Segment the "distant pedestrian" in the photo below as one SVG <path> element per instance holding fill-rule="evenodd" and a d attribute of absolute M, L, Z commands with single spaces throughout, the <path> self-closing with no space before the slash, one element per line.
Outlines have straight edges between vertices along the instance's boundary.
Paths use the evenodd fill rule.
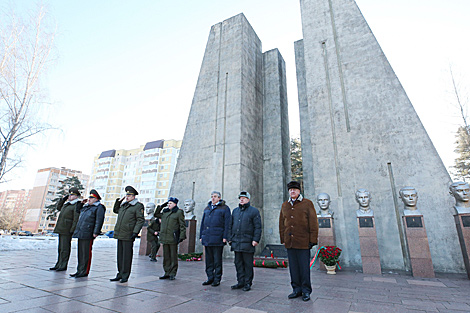
<path fill-rule="evenodd" d="M 228 244 L 229 228 L 231 213 L 230 208 L 226 205 L 225 201 L 221 199 L 221 193 L 217 191 L 213 191 L 211 194 L 211 199 L 204 211 L 200 227 L 200 240 L 205 250 L 205 271 L 208 279 L 201 284 L 206 285 L 219 286 L 222 276 L 222 258 L 224 245 Z"/>
<path fill-rule="evenodd" d="M 178 267 L 178 244 L 182 242 L 186 237 L 186 226 L 184 218 L 184 212 L 177 207 L 179 200 L 174 197 L 168 197 L 168 207 L 165 208 L 162 206 L 157 207 L 155 217 L 161 216 L 160 242 L 163 246 L 163 263 L 164 275 L 158 278 L 161 279 L 167 279 L 174 280 L 176 276 Z"/>
<path fill-rule="evenodd" d="M 101 234 L 101 230 L 104 220 L 106 210 L 105 206 L 100 203 L 101 198 L 98 192 L 93 188 L 88 199 L 81 209 L 79 219 L 74 233 L 72 238 L 78 238 L 78 259 L 77 272 L 69 275 L 72 277 L 79 278 L 88 276 L 91 267 L 92 251 L 92 246 L 95 238 Z"/>
<path fill-rule="evenodd" d="M 237 275 L 237 284 L 230 287 L 233 289 L 238 289 L 243 288 L 243 291 L 249 291 L 251 288 L 254 274 L 253 267 L 255 247 L 259 244 L 261 238 L 262 228 L 260 213 L 258 209 L 250 205 L 250 194 L 246 191 L 241 191 L 238 197 L 239 199 L 239 206 L 233 210 L 229 230 L 229 243 L 231 246 L 231 251 L 235 251 L 235 264 Z"/>
<path fill-rule="evenodd" d="M 121 199 L 116 199 L 113 212 L 118 215 L 114 231 L 114 238 L 118 240 L 117 253 L 117 262 L 118 272 L 115 278 L 110 279 L 110 281 L 120 281 L 122 284 L 128 281 L 131 271 L 133 252 L 133 245 L 145 221 L 144 214 L 144 205 L 135 198 L 138 194 L 137 190 L 131 186 L 127 186 L 125 189 L 127 195 Z"/>
<path fill-rule="evenodd" d="M 318 241 L 318 222 L 315 208 L 312 201 L 305 198 L 300 194 L 301 191 L 300 182 L 292 181 L 287 184 L 290 199 L 282 204 L 279 220 L 279 227 L 280 241 L 287 249 L 289 265 L 289 269 L 293 291 L 288 297 L 290 299 L 296 298 L 301 296 L 304 301 L 310 300 L 310 295 L 312 291 L 309 266 L 310 256 L 310 250 Z"/>
<path fill-rule="evenodd" d="M 71 251 L 71 245 L 72 235 L 76 227 L 79 216 L 79 212 L 83 204 L 81 202 L 78 198 L 81 195 L 77 187 L 71 187 L 68 195 L 62 198 L 57 205 L 57 209 L 60 213 L 57 220 L 56 225 L 53 232 L 59 234 L 58 243 L 58 258 L 56 264 L 48 270 L 62 271 L 66 271 Z"/>

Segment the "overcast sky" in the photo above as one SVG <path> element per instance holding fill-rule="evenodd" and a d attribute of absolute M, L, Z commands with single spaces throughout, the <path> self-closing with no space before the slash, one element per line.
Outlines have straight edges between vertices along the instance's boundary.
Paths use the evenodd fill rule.
<path fill-rule="evenodd" d="M 209 31 L 211 26 L 243 11 L 262 42 L 264 51 L 278 47 L 286 62 L 291 137 L 299 137 L 299 123 L 293 42 L 302 38 L 299 0 L 187 0 L 183 1 L 169 0 L 83 0 L 79 1 L 45 0 L 50 15 L 57 25 L 56 51 L 57 61 L 43 81 L 51 104 L 47 107 L 49 121 L 61 129 L 36 138 L 35 145 L 25 153 L 23 168 L 16 171 L 9 182 L 0 185 L 0 190 L 32 188 L 37 170 L 46 167 L 65 167 L 90 173 L 94 156 L 106 150 L 135 148 L 149 141 L 164 139 L 182 139 Z M 453 103 L 448 67 L 451 63 L 461 85 L 469 86 L 470 70 L 469 18 L 470 0 L 356 0 L 359 6 L 402 84 L 446 166 L 453 165 L 454 135 L 460 121 L 457 110 Z M 13 3 L 22 12 L 34 7 L 36 1 L 18 0 Z"/>

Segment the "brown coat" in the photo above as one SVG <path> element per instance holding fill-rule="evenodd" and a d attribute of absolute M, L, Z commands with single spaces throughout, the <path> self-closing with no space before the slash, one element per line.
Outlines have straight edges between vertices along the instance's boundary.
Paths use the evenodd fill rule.
<path fill-rule="evenodd" d="M 301 249 L 309 249 L 309 243 L 318 243 L 318 222 L 316 213 L 313 202 L 303 197 L 302 201 L 295 200 L 293 207 L 289 201 L 287 201 L 282 204 L 279 220 L 279 230 L 281 243 L 285 245 L 286 248 Z"/>

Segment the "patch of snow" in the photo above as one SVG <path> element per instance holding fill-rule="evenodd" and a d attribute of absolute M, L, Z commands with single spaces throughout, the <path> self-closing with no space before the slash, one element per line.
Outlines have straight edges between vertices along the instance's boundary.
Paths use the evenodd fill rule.
<path fill-rule="evenodd" d="M 24 236 L 18 236 L 0 235 L 0 251 L 28 250 L 57 249 L 58 243 L 58 237 L 42 236 L 34 236 L 30 237 Z M 117 240 L 111 238 L 105 237 L 101 237 L 96 238 L 93 245 L 93 248 L 110 247 L 116 247 L 117 243 Z M 76 248 L 78 240 L 74 237 L 72 240 L 72 248 Z M 141 240 L 137 239 L 136 241 Z"/>

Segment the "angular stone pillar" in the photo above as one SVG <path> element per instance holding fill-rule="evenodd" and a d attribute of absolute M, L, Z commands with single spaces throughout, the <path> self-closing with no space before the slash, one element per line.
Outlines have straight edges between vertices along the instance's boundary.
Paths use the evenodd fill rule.
<path fill-rule="evenodd" d="M 147 230 L 148 222 L 146 219 L 145 225 L 142 228 L 140 236 L 139 255 L 149 255 L 151 251 L 151 245 L 147 240 L 147 234 L 148 228 Z"/>
<path fill-rule="evenodd" d="M 194 219 L 190 220 L 186 220 L 186 240 L 185 240 L 179 244 L 179 253 L 182 254 L 193 253 L 195 252 L 196 234 L 196 229 L 197 221 Z"/>
<path fill-rule="evenodd" d="M 345 266 L 361 266 L 361 249 L 357 240 L 358 230 L 354 208 L 356 204 L 354 194 L 358 186 L 371 186 L 369 189 L 374 196 L 374 209 L 376 220 L 378 244 L 384 268 L 405 269 L 406 246 L 404 241 L 400 207 L 397 198 L 398 186 L 414 186 L 420 192 L 420 210 L 425 213 L 431 253 L 436 271 L 445 272 L 463 272 L 462 256 L 450 211 L 436 208 L 452 208 L 452 202 L 445 187 L 451 183 L 450 177 L 403 88 L 356 4 L 354 0 L 300 0 L 304 39 L 295 45 L 299 93 L 299 103 L 304 174 L 305 196 L 312 199 L 320 192 L 327 192 L 337 207 L 335 211 L 335 228 L 337 244 L 343 251 L 341 258 Z"/>
<path fill-rule="evenodd" d="M 469 259 L 470 249 L 470 214 L 456 214 L 454 216 L 458 234 L 464 262 L 467 273 L 468 278 L 470 279 L 470 263 Z"/>
<path fill-rule="evenodd" d="M 379 275 L 382 273 L 381 270 L 380 258 L 379 253 L 377 239 L 374 217 L 372 216 L 365 217 L 357 217 L 357 223 L 358 227 L 360 244 L 363 273 L 366 274 L 374 274 Z"/>
<path fill-rule="evenodd" d="M 184 199 L 193 199 L 196 204 L 195 214 L 200 221 L 212 190 L 222 191 L 222 197 L 232 209 L 238 205 L 238 195 L 241 190 L 247 190 L 251 195 L 251 204 L 261 210 L 265 232 L 262 235 L 271 243 L 279 243 L 278 226 L 280 204 L 286 199 L 285 182 L 290 177 L 289 143 L 285 67 L 282 57 L 276 49 L 267 52 L 263 55 L 261 48 L 261 42 L 243 14 L 239 14 L 213 26 L 210 32 L 178 160 L 170 191 L 171 195 Z M 266 211 L 263 201 L 267 201 Z M 201 246 L 197 239 L 196 245 Z"/>
<path fill-rule="evenodd" d="M 318 217 L 319 230 L 318 237 L 318 248 L 322 247 L 323 246 L 336 246 L 336 243 L 334 227 L 334 218 L 332 217 Z M 326 270 L 325 266 L 320 260 L 319 265 L 320 263 L 320 269 L 322 270 Z"/>
<path fill-rule="evenodd" d="M 410 258 L 412 273 L 414 277 L 424 277 L 431 278 L 435 277 L 432 258 L 429 247 L 429 244 L 423 217 L 422 215 L 408 215 L 403 217 L 405 231 Z"/>

